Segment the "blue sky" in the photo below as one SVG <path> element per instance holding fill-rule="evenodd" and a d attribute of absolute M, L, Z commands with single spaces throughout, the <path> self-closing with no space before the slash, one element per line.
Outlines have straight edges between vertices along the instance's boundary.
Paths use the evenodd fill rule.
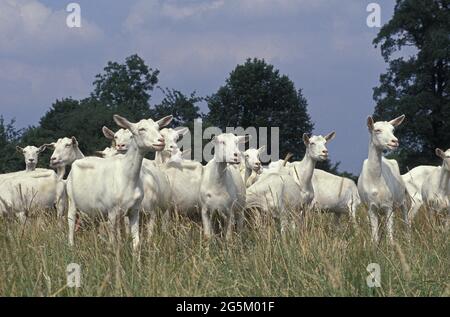
<path fill-rule="evenodd" d="M 366 26 L 366 7 L 371 1 L 380 4 L 382 24 L 388 21 L 393 12 L 394 1 L 334 0 L 135 0 L 128 1 L 108 0 L 77 0 L 81 7 L 82 27 L 71 29 L 66 26 L 66 6 L 72 1 L 54 0 L 1 0 L 0 5 L 0 113 L 7 119 L 16 118 L 19 128 L 35 124 L 56 99 L 64 97 L 83 98 L 91 91 L 95 74 L 99 73 L 110 59 L 121 62 L 129 55 L 137 53 L 152 67 L 161 70 L 159 85 L 189 93 L 195 89 L 201 97 L 215 92 L 224 82 L 230 71 L 248 57 L 264 58 L 293 80 L 297 88 L 301 88 L 309 103 L 309 112 L 315 124 L 315 132 L 322 135 L 335 129 L 337 136 L 329 146 L 332 161 L 341 161 L 341 169 L 358 174 L 367 153 L 368 138 L 365 119 L 373 110 L 372 88 L 376 86 L 380 75 L 387 69 L 378 49 L 373 47 L 372 41 L 379 29 Z M 157 93 L 152 102 L 158 101 L 160 97 Z"/>

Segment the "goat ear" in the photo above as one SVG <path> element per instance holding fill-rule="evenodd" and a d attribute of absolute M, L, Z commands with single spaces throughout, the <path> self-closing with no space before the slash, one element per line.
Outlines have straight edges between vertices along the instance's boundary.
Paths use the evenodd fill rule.
<path fill-rule="evenodd" d="M 305 132 L 303 135 L 303 141 L 305 145 L 309 145 L 310 141 L 309 137 Z"/>
<path fill-rule="evenodd" d="M 250 135 L 246 135 L 244 136 L 240 136 L 236 137 L 238 138 L 238 143 L 242 143 L 244 144 L 248 142 L 250 142 L 248 141 L 252 138 L 251 137 Z"/>
<path fill-rule="evenodd" d="M 336 134 L 336 132 L 334 131 L 330 133 L 324 137 L 326 140 L 328 142 L 335 138 Z"/>
<path fill-rule="evenodd" d="M 446 158 L 445 157 L 445 155 L 444 151 L 439 148 L 436 148 L 435 151 L 436 155 L 442 159 Z"/>
<path fill-rule="evenodd" d="M 405 119 L 405 115 L 404 114 L 388 122 L 393 126 L 396 127 L 400 125 L 404 120 Z"/>
<path fill-rule="evenodd" d="M 102 131 L 104 135 L 107 139 L 112 140 L 114 139 L 114 132 L 107 127 L 105 126 L 103 126 Z"/>
<path fill-rule="evenodd" d="M 174 116 L 170 115 L 168 116 L 167 116 L 161 119 L 156 122 L 159 126 L 161 128 L 162 128 L 170 124 L 173 119 L 173 117 Z"/>
<path fill-rule="evenodd" d="M 131 129 L 131 128 L 133 124 L 127 120 L 127 119 L 116 114 L 113 117 L 114 120 L 117 125 L 122 128 L 127 129 Z"/>
<path fill-rule="evenodd" d="M 266 148 L 266 145 L 261 146 L 258 150 L 259 154 L 263 153 Z"/>
<path fill-rule="evenodd" d="M 176 130 L 176 131 L 180 137 L 181 137 L 185 135 L 189 132 L 189 128 L 185 127 L 181 128 Z"/>
<path fill-rule="evenodd" d="M 73 136 L 71 137 L 72 143 L 72 145 L 78 147 L 78 143 L 77 139 Z"/>
<path fill-rule="evenodd" d="M 367 125 L 369 129 L 369 131 L 372 131 L 374 128 L 374 121 L 372 116 L 369 116 L 367 119 Z"/>
<path fill-rule="evenodd" d="M 43 144 L 48 148 L 54 149 L 56 144 L 57 143 L 52 142 L 54 143 L 47 144 Z"/>
<path fill-rule="evenodd" d="M 41 145 L 38 150 L 39 154 L 40 153 L 44 152 L 47 148 L 47 145 L 45 144 L 43 145 Z"/>
<path fill-rule="evenodd" d="M 17 153 L 18 152 L 20 153 L 23 154 L 23 148 L 19 147 L 21 146 L 16 146 Z"/>

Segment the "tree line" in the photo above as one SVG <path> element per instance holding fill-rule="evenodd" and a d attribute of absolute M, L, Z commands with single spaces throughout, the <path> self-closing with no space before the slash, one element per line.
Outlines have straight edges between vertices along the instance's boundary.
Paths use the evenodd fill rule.
<path fill-rule="evenodd" d="M 138 54 L 127 57 L 124 63 L 108 62 L 103 71 L 95 77 L 92 94 L 81 100 L 70 98 L 57 99 L 36 125 L 20 130 L 15 128 L 14 121 L 6 122 L 0 115 L 0 144 L 2 151 L 0 158 L 0 173 L 24 169 L 22 157 L 14 150 L 16 145 L 38 145 L 51 142 L 65 136 L 77 136 L 82 152 L 90 154 L 109 145 L 101 132 L 101 126 L 115 127 L 111 117 L 115 112 L 136 121 L 146 117 L 159 118 L 169 114 L 174 115 L 172 127 L 185 126 L 192 128 L 194 119 L 202 118 L 204 127 L 216 126 L 222 129 L 228 126 L 253 127 L 280 127 L 280 156 L 293 152 L 295 161 L 301 159 L 304 153 L 300 135 L 313 132 L 314 125 L 308 113 L 308 102 L 301 89 L 296 87 L 288 77 L 262 59 L 248 59 L 242 64 L 235 67 L 218 91 L 207 97 L 198 96 L 196 92 L 185 94 L 175 89 L 161 88 L 158 84 L 159 70 L 151 68 Z M 374 46 L 380 46 L 382 56 L 388 64 L 387 73 L 380 75 L 380 85 L 374 88 L 373 96 L 376 103 L 374 114 L 376 119 L 387 119 L 402 113 L 406 114 L 408 122 L 396 132 L 402 143 L 399 151 L 391 155 L 398 160 L 403 172 L 418 165 L 439 163 L 433 152 L 435 147 L 450 148 L 450 100 L 449 96 L 450 60 L 450 0 L 397 0 L 392 18 L 380 30 L 373 42 Z M 152 105 L 151 98 L 155 90 L 160 88 L 164 97 L 160 103 Z M 333 165 L 328 161 L 317 167 L 337 173 L 339 162 Z M 406 47 L 415 47 L 416 53 L 407 57 L 396 54 Z M 203 114 L 198 107 L 202 101 L 206 103 L 209 111 Z M 39 165 L 44 168 L 48 162 L 48 153 L 42 157 Z"/>

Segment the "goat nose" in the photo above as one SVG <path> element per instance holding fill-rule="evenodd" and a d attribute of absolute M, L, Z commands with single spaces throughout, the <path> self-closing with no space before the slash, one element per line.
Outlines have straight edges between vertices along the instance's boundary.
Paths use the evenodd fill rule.
<path fill-rule="evenodd" d="M 238 157 L 238 153 L 236 151 L 234 154 L 235 157 Z"/>
<path fill-rule="evenodd" d="M 322 150 L 323 154 L 328 154 L 328 150 L 323 150 L 323 152 Z"/>
<path fill-rule="evenodd" d="M 56 161 L 58 159 L 55 157 L 51 157 L 50 161 L 51 160 L 52 161 Z"/>
<path fill-rule="evenodd" d="M 164 138 L 160 137 L 159 139 L 158 137 L 158 141 L 162 143 L 164 143 L 165 139 L 164 141 Z"/>
<path fill-rule="evenodd" d="M 32 163 L 34 162 L 34 159 L 29 159 L 29 162 Z"/>

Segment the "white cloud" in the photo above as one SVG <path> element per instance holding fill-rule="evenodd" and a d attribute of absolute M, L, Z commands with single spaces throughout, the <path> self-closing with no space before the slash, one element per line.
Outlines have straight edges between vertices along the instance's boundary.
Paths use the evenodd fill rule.
<path fill-rule="evenodd" d="M 57 11 L 52 10 L 36 0 L 2 0 L 0 3 L 0 51 L 3 53 L 33 53 L 50 51 L 56 48 L 62 48 L 67 49 L 76 46 L 80 46 L 96 42 L 102 37 L 103 33 L 96 25 L 88 21 L 82 17 L 82 28 L 69 28 L 66 24 L 66 18 L 68 13 L 63 10 Z"/>
<path fill-rule="evenodd" d="M 210 1 L 206 0 L 192 1 L 166 0 L 140 0 L 132 7 L 128 16 L 124 23 L 125 28 L 130 31 L 134 31 L 148 23 L 159 21 L 166 19 L 177 21 L 189 18 L 198 17 L 208 13 L 219 9 L 224 6 L 226 0 L 216 0 Z"/>
<path fill-rule="evenodd" d="M 86 95 L 90 88 L 90 83 L 83 79 L 82 73 L 80 67 L 67 65 L 59 68 L 34 65 L 9 59 L 0 59 L 0 82 L 9 82 L 18 85 L 25 85 L 29 90 L 22 93 L 35 97 L 41 95 L 45 91 L 54 99 L 70 96 L 81 97 Z"/>

